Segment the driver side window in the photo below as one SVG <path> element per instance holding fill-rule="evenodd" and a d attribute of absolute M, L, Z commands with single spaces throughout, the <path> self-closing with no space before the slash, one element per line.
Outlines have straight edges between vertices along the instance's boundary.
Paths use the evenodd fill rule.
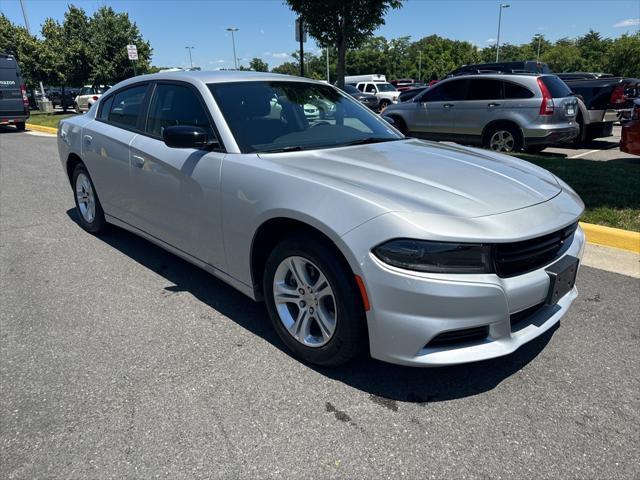
<path fill-rule="evenodd" d="M 145 129 L 147 133 L 158 138 L 162 138 L 164 128 L 169 126 L 180 125 L 194 126 L 202 128 L 206 131 L 210 138 L 216 138 L 203 105 L 196 94 L 189 87 L 175 84 L 158 84 L 152 97 Z"/>

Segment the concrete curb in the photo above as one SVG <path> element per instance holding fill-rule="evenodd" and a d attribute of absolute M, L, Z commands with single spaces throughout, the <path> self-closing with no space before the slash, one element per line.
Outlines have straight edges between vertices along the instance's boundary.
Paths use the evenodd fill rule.
<path fill-rule="evenodd" d="M 580 222 L 580 225 L 585 233 L 587 242 L 626 250 L 636 253 L 640 253 L 640 232 L 636 232 L 614 228 L 592 224 Z"/>
<path fill-rule="evenodd" d="M 26 124 L 27 129 L 55 135 L 57 134 L 57 128 L 43 126 L 27 123 Z"/>

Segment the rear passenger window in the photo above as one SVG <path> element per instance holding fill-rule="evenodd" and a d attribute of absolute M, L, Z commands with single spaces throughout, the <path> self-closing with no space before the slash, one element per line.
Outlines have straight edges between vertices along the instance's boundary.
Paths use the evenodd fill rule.
<path fill-rule="evenodd" d="M 508 82 L 504 82 L 504 91 L 506 99 L 525 99 L 534 97 L 534 93 L 522 86 L 514 83 Z"/>
<path fill-rule="evenodd" d="M 111 103 L 107 120 L 109 123 L 126 128 L 135 128 L 137 124 L 138 118 L 147 88 L 147 85 L 141 85 L 118 92 L 114 95 Z"/>
<path fill-rule="evenodd" d="M 158 84 L 155 90 L 150 106 L 146 129 L 148 133 L 156 137 L 162 137 L 163 131 L 165 127 L 177 125 L 197 126 L 206 130 L 211 139 L 215 137 L 209 119 L 203 106 L 196 94 L 189 87 L 172 84 Z"/>
<path fill-rule="evenodd" d="M 111 96 L 103 102 L 100 113 L 99 118 L 101 120 L 107 121 L 113 102 L 113 96 Z"/>
<path fill-rule="evenodd" d="M 493 100 L 502 98 L 502 82 L 498 80 L 486 79 L 471 79 L 466 99 L 469 100 Z"/>

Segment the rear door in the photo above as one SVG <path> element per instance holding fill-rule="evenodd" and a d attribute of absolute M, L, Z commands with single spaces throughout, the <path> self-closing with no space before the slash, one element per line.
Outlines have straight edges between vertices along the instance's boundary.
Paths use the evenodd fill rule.
<path fill-rule="evenodd" d="M 25 116 L 25 108 L 21 88 L 21 79 L 16 60 L 11 56 L 0 55 L 0 120 L 11 119 Z"/>
<path fill-rule="evenodd" d="M 136 225 L 144 231 L 185 252 L 216 267 L 224 269 L 224 256 L 221 233 L 221 215 L 219 193 L 221 165 L 225 154 L 221 148 L 201 149 L 167 147 L 162 138 L 164 128 L 175 125 L 197 126 L 205 129 L 212 140 L 217 138 L 212 121 L 199 91 L 190 84 L 182 82 L 159 82 L 156 86 L 150 101 L 144 135 L 137 136 L 131 144 L 131 178 L 135 199 L 132 210 Z"/>
<path fill-rule="evenodd" d="M 131 211 L 136 199 L 130 184 L 130 155 L 129 146 L 139 131 L 140 116 L 149 85 L 145 83 L 124 88 L 105 98 L 101 103 L 95 120 L 88 123 L 83 130 L 82 146 L 83 150 L 82 154 L 99 196 L 101 202 L 106 213 L 128 223 L 132 223 Z"/>
<path fill-rule="evenodd" d="M 489 78 L 471 78 L 468 82 L 465 99 L 457 103 L 456 122 L 453 130 L 455 134 L 468 136 L 480 137 L 485 126 L 492 121 L 500 118 L 501 110 L 503 107 L 503 81 Z"/>

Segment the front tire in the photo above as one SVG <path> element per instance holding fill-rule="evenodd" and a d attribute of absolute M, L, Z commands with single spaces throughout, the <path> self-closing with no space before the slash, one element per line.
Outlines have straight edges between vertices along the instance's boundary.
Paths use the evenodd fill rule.
<path fill-rule="evenodd" d="M 362 302 L 355 283 L 353 273 L 340 260 L 333 246 L 310 235 L 300 234 L 283 241 L 274 248 L 266 262 L 263 278 L 263 288 L 267 309 L 275 330 L 286 345 L 296 356 L 309 363 L 325 366 L 336 366 L 346 363 L 361 352 L 366 336 L 366 324 Z"/>
<path fill-rule="evenodd" d="M 92 181 L 86 167 L 82 164 L 78 164 L 75 168 L 73 173 L 72 180 L 76 209 L 81 227 L 90 233 L 97 234 L 104 231 L 107 226 L 103 211 Z"/>
<path fill-rule="evenodd" d="M 385 111 L 383 110 L 388 107 L 392 103 L 388 100 L 381 100 L 379 104 L 379 111 L 381 112 Z"/>

